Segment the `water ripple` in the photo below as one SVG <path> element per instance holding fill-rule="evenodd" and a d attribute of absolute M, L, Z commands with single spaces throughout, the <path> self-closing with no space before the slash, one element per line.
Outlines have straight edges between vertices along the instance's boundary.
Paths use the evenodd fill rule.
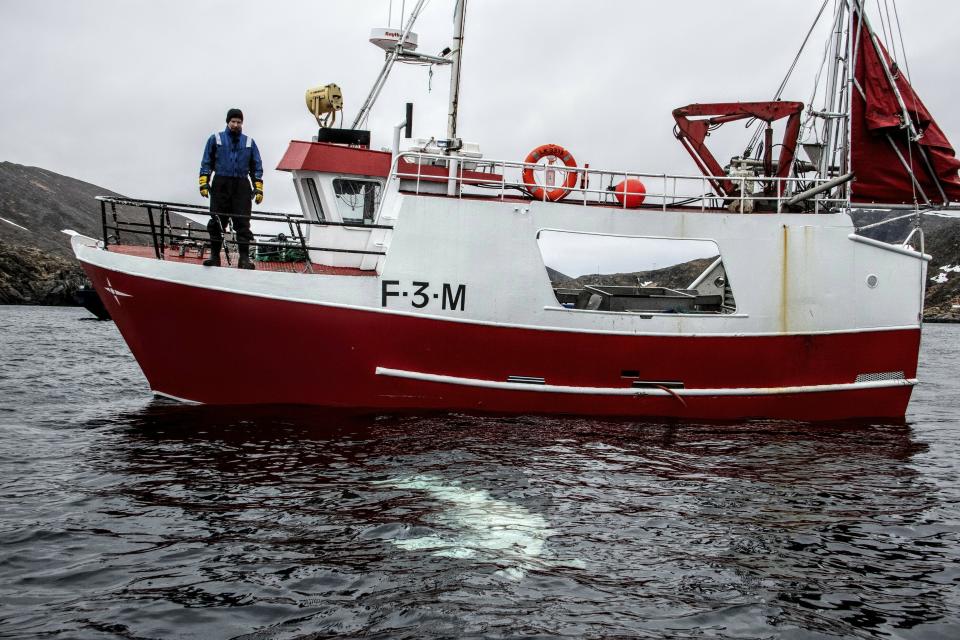
<path fill-rule="evenodd" d="M 960 353 L 955 328 L 939 325 L 925 328 L 922 378 L 906 424 L 811 425 L 765 422 L 726 425 L 616 422 L 579 419 L 446 416 L 354 416 L 302 408 L 232 409 L 178 406 L 151 400 L 141 375 L 110 323 L 80 323 L 78 310 L 0 308 L 0 321 L 14 332 L 0 351 L 0 633 L 10 638 L 295 638 L 344 637 L 954 638 L 960 629 L 960 490 L 957 485 L 957 389 L 946 380 Z"/>

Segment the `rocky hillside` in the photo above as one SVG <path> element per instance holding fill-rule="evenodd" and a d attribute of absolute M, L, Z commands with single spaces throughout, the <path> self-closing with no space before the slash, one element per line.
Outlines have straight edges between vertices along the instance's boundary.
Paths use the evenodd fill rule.
<path fill-rule="evenodd" d="M 548 268 L 548 274 L 554 287 L 570 289 L 578 289 L 588 285 L 629 286 L 635 286 L 649 282 L 651 286 L 665 287 L 676 289 L 684 289 L 713 262 L 716 258 L 705 258 L 655 270 L 628 273 L 606 274 L 588 274 L 576 278 L 572 278 L 552 269 Z"/>
<path fill-rule="evenodd" d="M 925 251 L 933 257 L 928 269 L 928 277 L 924 316 L 928 319 L 935 319 L 960 321 L 960 221 L 954 220 L 950 224 L 941 226 L 936 232 L 928 233 L 926 237 Z"/>
<path fill-rule="evenodd" d="M 100 215 L 95 195 L 118 195 L 109 190 L 43 169 L 0 161 L 0 304 L 74 305 L 73 293 L 87 281 L 84 272 L 73 256 L 68 237 L 60 231 L 69 228 L 94 237 L 100 237 Z"/>
<path fill-rule="evenodd" d="M 100 209 L 96 195 L 120 196 L 113 191 L 43 169 L 0 161 L 0 304 L 73 305 L 73 291 L 86 282 L 86 278 L 70 247 L 69 237 L 60 231 L 68 228 L 97 239 L 102 236 Z M 144 223 L 148 219 L 142 210 L 124 210 L 124 220 Z M 147 242 L 149 238 L 125 234 L 124 242 Z M 186 220 L 171 214 L 172 223 L 182 225 Z"/>
<path fill-rule="evenodd" d="M 35 247 L 47 253 L 68 258 L 73 257 L 68 237 L 59 232 L 63 229 L 71 229 L 97 238 L 101 235 L 99 206 L 95 199 L 97 195 L 119 195 L 107 189 L 39 168 L 20 165 L 8 162 L 0 162 L 0 219 L 0 239 L 9 245 Z"/>
<path fill-rule="evenodd" d="M 76 305 L 72 294 L 88 280 L 76 259 L 68 258 L 33 247 L 13 246 L 0 240 L 0 304 L 71 305 Z"/>

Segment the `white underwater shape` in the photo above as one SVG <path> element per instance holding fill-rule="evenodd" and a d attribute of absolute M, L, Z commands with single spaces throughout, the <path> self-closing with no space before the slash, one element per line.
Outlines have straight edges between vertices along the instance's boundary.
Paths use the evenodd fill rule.
<path fill-rule="evenodd" d="M 960 273 L 960 265 L 954 265 L 956 266 L 949 265 L 945 265 L 940 267 L 940 271 L 947 272 L 951 272 Z"/>
<path fill-rule="evenodd" d="M 932 278 L 930 278 L 931 282 L 938 283 L 943 283 L 948 281 L 948 277 L 946 273 L 941 273 L 936 276 Z"/>
<path fill-rule="evenodd" d="M 421 475 L 378 482 L 382 486 L 426 492 L 434 499 L 449 505 L 436 517 L 439 522 L 453 530 L 449 536 L 437 535 L 391 540 L 391 543 L 406 550 L 430 550 L 433 556 L 487 561 L 506 567 L 496 573 L 515 580 L 522 579 L 530 568 L 541 565 L 546 546 L 546 539 L 552 535 L 548 521 L 538 514 L 532 513 L 520 505 L 493 497 L 484 490 L 472 489 L 431 476 Z"/>

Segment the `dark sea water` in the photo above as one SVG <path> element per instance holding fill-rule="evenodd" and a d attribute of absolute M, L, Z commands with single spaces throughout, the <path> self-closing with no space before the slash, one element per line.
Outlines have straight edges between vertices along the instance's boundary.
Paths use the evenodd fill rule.
<path fill-rule="evenodd" d="M 309 409 L 230 409 L 176 406 L 156 401 L 112 323 L 89 320 L 83 309 L 0 307 L 0 638 L 430 638 L 435 637 L 716 638 L 960 638 L 959 325 L 929 325 L 924 328 L 921 376 L 905 425 L 810 425 L 776 422 L 729 425 L 644 423 L 526 417 L 508 419 L 457 415 L 358 418 Z M 247 375 L 283 375 L 282 364 L 257 360 Z M 201 356 L 185 357 L 184 367 L 205 367 Z"/>

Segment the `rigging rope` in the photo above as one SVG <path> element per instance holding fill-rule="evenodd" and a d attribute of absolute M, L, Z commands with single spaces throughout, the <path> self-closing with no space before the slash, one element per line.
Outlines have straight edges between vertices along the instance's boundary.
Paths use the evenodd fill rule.
<path fill-rule="evenodd" d="M 884 0 L 884 10 L 886 14 L 886 19 L 890 33 L 892 52 L 891 56 L 893 60 L 899 68 L 898 57 L 896 50 L 896 40 L 894 37 L 894 24 L 890 14 L 889 0 Z"/>
<path fill-rule="evenodd" d="M 895 50 L 891 49 L 891 41 L 890 36 L 888 33 L 887 22 L 884 17 L 884 12 L 879 6 L 878 9 L 879 19 L 880 21 L 884 45 L 894 64 L 896 60 Z M 885 7 L 887 4 L 886 0 L 884 0 Z M 887 17 L 889 17 L 889 12 L 887 12 Z"/>
<path fill-rule="evenodd" d="M 816 97 L 821 85 L 821 78 L 828 59 L 831 47 L 829 39 L 824 47 L 823 54 L 820 65 L 814 79 L 813 88 L 810 98 L 807 104 L 812 106 L 816 101 Z M 820 142 L 814 123 L 815 118 L 812 114 L 808 113 L 806 118 L 802 124 L 801 129 L 798 136 L 798 140 L 804 140 L 808 131 L 812 131 L 815 142 Z"/>
<path fill-rule="evenodd" d="M 818 23 L 824 12 L 829 0 L 824 1 L 813 23 L 807 33 L 797 53 L 775 95 L 774 100 L 779 100 L 809 40 Z"/>
<path fill-rule="evenodd" d="M 913 217 L 917 214 L 914 211 L 903 215 L 893 217 L 863 226 L 855 227 L 855 231 L 859 232 L 865 230 L 881 226 L 898 221 Z"/>
<path fill-rule="evenodd" d="M 899 37 L 901 48 L 901 52 L 904 68 L 905 75 L 908 83 L 912 84 L 910 69 L 909 64 L 909 59 L 906 52 L 903 36 L 903 32 L 900 21 L 896 0 L 892 0 L 894 9 L 894 15 L 896 20 L 897 32 Z M 919 122 L 919 112 L 916 108 L 913 115 L 916 122 Z"/>
<path fill-rule="evenodd" d="M 834 74 L 825 83 L 823 111 L 827 113 L 833 112 L 834 101 L 837 97 L 835 81 L 836 75 L 841 69 L 840 62 L 845 56 L 841 53 L 843 30 L 840 8 L 837 3 L 838 9 L 829 41 L 828 39 L 827 56 L 832 55 L 830 70 Z M 825 171 L 829 174 L 829 168 L 833 163 L 837 149 L 834 145 L 834 133 L 832 125 L 829 119 L 825 119 L 823 125 L 823 138 L 822 143 L 824 147 L 820 156 L 826 160 Z M 832 88 L 835 93 L 829 93 Z M 836 62 L 836 67 L 832 64 Z"/>
<path fill-rule="evenodd" d="M 825 9 L 830 0 L 824 0 L 818 13 L 803 41 L 784 78 L 781 83 L 773 99 L 775 101 L 780 99 L 793 72 L 811 36 L 824 12 Z M 758 142 L 763 132 L 764 125 L 759 124 L 748 145 L 747 149 L 753 149 Z M 752 119 L 747 121 L 746 128 L 752 127 Z"/>
<path fill-rule="evenodd" d="M 897 33 L 898 33 L 901 47 L 901 52 L 907 79 L 909 83 L 911 76 L 909 66 L 909 60 L 906 53 L 903 37 L 902 27 L 901 27 L 898 9 L 897 7 L 896 0 L 893 0 L 894 12 L 896 21 Z"/>

